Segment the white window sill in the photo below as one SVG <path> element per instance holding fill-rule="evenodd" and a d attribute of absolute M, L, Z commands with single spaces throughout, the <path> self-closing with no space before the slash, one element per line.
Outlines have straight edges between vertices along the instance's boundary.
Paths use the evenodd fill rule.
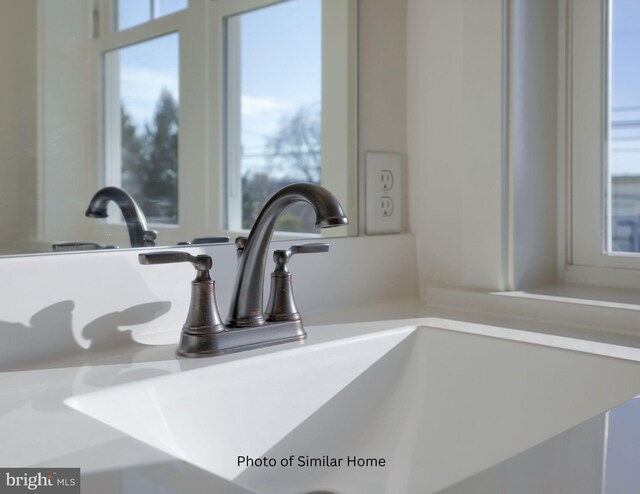
<path fill-rule="evenodd" d="M 454 318 L 481 323 L 498 325 L 626 346 L 640 348 L 640 291 L 573 285 L 557 285 L 526 291 L 491 292 L 452 287 L 429 287 L 426 294 L 428 310 L 432 316 Z"/>

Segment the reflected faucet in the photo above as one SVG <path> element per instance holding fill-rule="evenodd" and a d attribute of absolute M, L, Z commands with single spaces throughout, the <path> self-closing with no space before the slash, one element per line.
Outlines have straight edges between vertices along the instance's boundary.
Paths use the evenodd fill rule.
<path fill-rule="evenodd" d="M 288 207 L 297 202 L 305 202 L 312 206 L 316 215 L 316 227 L 323 228 L 335 227 L 348 224 L 348 220 L 340 204 L 333 194 L 321 186 L 305 183 L 299 183 L 284 187 L 271 197 L 265 205 L 256 220 L 246 241 L 243 245 L 239 258 L 238 270 L 227 320 L 227 327 L 252 327 L 265 325 L 265 318 L 263 310 L 263 285 L 266 262 L 270 243 L 278 218 Z"/>
<path fill-rule="evenodd" d="M 122 212 L 126 223 L 129 235 L 131 247 L 148 247 L 155 246 L 155 241 L 157 237 L 157 231 L 147 229 L 146 219 L 142 211 L 132 196 L 120 188 L 114 187 L 104 187 L 97 192 L 92 198 L 85 214 L 87 217 L 98 218 L 104 218 L 108 217 L 107 208 L 109 201 L 116 203 Z"/>

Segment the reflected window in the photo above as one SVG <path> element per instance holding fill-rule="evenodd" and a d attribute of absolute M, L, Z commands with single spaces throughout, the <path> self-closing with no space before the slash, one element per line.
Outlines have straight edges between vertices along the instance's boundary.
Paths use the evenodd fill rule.
<path fill-rule="evenodd" d="M 188 0 L 114 0 L 113 15 L 115 30 L 119 31 L 143 24 L 152 20 L 186 9 L 188 6 Z"/>
<path fill-rule="evenodd" d="M 287 184 L 298 182 L 321 183 L 322 35 L 322 0 L 293 0 L 225 18 L 227 64 L 226 95 L 226 159 L 229 175 L 235 178 L 240 190 L 236 201 L 230 200 L 228 211 L 228 225 L 230 229 L 250 229 L 266 200 L 275 192 Z M 297 209 L 291 208 L 280 219 L 277 229 L 282 231 L 316 233 L 315 217 L 310 208 L 304 205 Z"/>
<path fill-rule="evenodd" d="M 144 212 L 149 222 L 174 224 L 178 223 L 178 159 L 179 61 L 178 57 L 179 39 L 177 32 L 106 53 L 104 57 L 104 78 L 105 150 L 105 183 L 123 188 L 134 197 Z"/>
<path fill-rule="evenodd" d="M 351 127 L 355 113 L 355 65 L 353 26 L 356 5 L 352 2 L 327 2 L 323 0 L 215 0 L 189 3 L 185 0 L 157 0 L 149 1 L 101 0 L 112 9 L 106 11 L 106 31 L 98 32 L 95 45 L 102 65 L 99 101 L 101 105 L 100 173 L 91 179 L 98 187 L 113 186 L 122 188 L 137 200 L 151 225 L 166 225 L 161 234 L 182 240 L 177 234 L 193 229 L 237 232 L 250 229 L 267 199 L 282 187 L 295 182 L 320 183 L 334 193 L 348 210 L 354 197 L 350 192 L 357 180 L 353 165 L 355 136 Z M 285 212 L 276 227 L 279 231 L 319 235 L 312 207 L 299 203 Z M 197 210 L 210 201 L 205 214 Z M 179 147 L 178 141 L 197 143 Z"/>

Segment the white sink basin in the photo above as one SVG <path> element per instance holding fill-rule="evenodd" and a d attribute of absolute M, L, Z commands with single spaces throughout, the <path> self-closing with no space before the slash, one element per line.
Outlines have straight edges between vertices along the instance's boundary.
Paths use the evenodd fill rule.
<path fill-rule="evenodd" d="M 640 393 L 640 363 L 530 342 L 518 341 L 519 332 L 505 330 L 505 338 L 474 333 L 479 326 L 458 323 L 459 331 L 426 326 L 401 328 L 295 348 L 124 385 L 71 398 L 67 404 L 135 438 L 219 476 L 260 493 L 297 494 L 323 490 L 341 494 L 378 493 L 408 494 L 437 492 L 508 459 Z M 238 457 L 274 458 L 276 467 L 238 465 Z M 377 460 L 379 466 L 348 466 L 348 457 Z M 573 340 L 549 336 L 551 344 L 562 345 Z M 310 467 L 305 457 L 326 461 L 324 465 Z M 280 467 L 280 460 L 294 456 L 294 466 Z M 326 465 L 331 459 L 341 460 L 339 468 Z"/>

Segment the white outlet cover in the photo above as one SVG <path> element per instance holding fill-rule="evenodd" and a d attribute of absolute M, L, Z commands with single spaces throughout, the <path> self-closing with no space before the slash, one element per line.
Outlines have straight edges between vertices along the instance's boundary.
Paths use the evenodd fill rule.
<path fill-rule="evenodd" d="M 402 204 L 402 158 L 399 153 L 365 152 L 366 181 L 366 199 L 365 226 L 367 234 L 397 233 L 401 232 Z"/>

